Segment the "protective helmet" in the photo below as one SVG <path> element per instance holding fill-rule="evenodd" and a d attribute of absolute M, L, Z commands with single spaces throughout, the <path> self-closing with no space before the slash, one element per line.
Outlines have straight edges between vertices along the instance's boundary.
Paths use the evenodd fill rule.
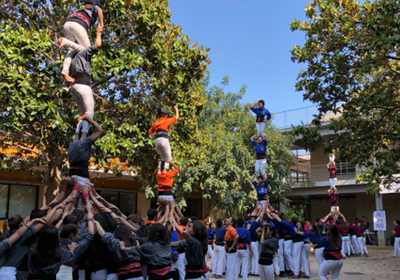
<path fill-rule="evenodd" d="M 264 100 L 260 100 L 258 101 L 260 104 L 260 101 L 263 105 L 264 107 L 265 103 Z"/>
<path fill-rule="evenodd" d="M 169 112 L 168 109 L 166 107 L 163 107 L 159 108 L 159 114 L 167 114 L 168 116 Z"/>
<path fill-rule="evenodd" d="M 97 6 L 101 8 L 102 6 L 99 0 L 87 0 L 86 3 L 87 4 L 91 4 Z"/>

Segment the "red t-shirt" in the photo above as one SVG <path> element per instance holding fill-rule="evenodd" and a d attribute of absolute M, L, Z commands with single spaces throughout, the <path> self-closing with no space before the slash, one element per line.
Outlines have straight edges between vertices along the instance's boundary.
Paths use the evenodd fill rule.
<path fill-rule="evenodd" d="M 330 174 L 330 178 L 335 178 L 336 177 L 337 167 L 332 167 L 334 168 L 328 168 L 328 170 Z"/>
<path fill-rule="evenodd" d="M 332 206 L 336 206 L 338 205 L 339 195 L 337 194 L 331 194 L 330 197 L 330 199 Z"/>

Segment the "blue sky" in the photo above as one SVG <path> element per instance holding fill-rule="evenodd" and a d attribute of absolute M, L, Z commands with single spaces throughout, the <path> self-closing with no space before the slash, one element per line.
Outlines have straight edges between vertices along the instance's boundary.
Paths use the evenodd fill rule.
<path fill-rule="evenodd" d="M 208 69 L 211 74 L 210 85 L 220 84 L 225 75 L 231 76 L 228 91 L 238 92 L 242 85 L 247 85 L 247 92 L 243 100 L 244 103 L 253 102 L 258 99 L 265 99 L 267 108 L 273 113 L 313 105 L 309 102 L 303 102 L 303 94 L 294 90 L 297 74 L 307 65 L 292 63 L 290 51 L 294 44 L 303 45 L 305 37 L 303 32 L 291 32 L 289 25 L 295 18 L 305 20 L 305 8 L 309 4 L 308 0 L 214 0 L 170 0 L 169 5 L 171 11 L 173 24 L 182 24 L 183 33 L 189 36 L 192 41 L 211 48 L 209 55 L 212 61 Z"/>

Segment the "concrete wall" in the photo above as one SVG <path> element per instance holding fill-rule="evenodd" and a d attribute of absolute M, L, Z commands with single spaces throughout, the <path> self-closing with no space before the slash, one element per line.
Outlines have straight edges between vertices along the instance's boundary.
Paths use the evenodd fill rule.
<path fill-rule="evenodd" d="M 321 200 L 317 199 L 312 199 L 310 200 L 311 218 L 313 222 L 317 217 L 322 218 L 328 214 L 330 210 L 331 205 L 330 201 L 328 197 L 324 198 L 321 198 Z M 340 207 L 340 211 L 349 219 L 353 219 L 356 215 L 357 211 L 357 203 L 355 198 L 349 197 L 351 198 L 340 198 L 339 203 Z"/>
<path fill-rule="evenodd" d="M 383 201 L 383 209 L 385 210 L 386 216 L 387 230 L 385 233 L 385 239 L 389 238 L 391 236 L 395 226 L 393 225 L 393 221 L 396 219 L 400 219 L 400 195 L 399 193 L 397 194 L 386 194 L 382 195 Z M 373 230 L 373 224 L 371 221 L 372 227 Z"/>

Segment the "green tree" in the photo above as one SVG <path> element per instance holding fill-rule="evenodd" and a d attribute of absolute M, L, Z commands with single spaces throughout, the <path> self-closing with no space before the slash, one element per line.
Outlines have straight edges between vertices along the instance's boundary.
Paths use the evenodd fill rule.
<path fill-rule="evenodd" d="M 225 92 L 224 87 L 228 85 L 229 80 L 226 76 L 221 85 L 207 88 L 207 105 L 204 111 L 198 118 L 198 133 L 202 138 L 203 145 L 198 148 L 198 152 L 203 155 L 203 159 L 199 164 L 192 166 L 186 162 L 182 162 L 182 171 L 176 183 L 177 189 L 174 193 L 183 198 L 194 192 L 200 192 L 203 198 L 209 200 L 214 217 L 225 217 L 229 215 L 240 215 L 254 210 L 256 199 L 256 193 L 250 181 L 251 177 L 254 172 L 255 155 L 253 146 L 250 142 L 250 138 L 255 132 L 255 117 L 251 115 L 249 108 L 250 104 L 243 105 L 240 102 L 246 90 L 245 86 L 237 93 Z M 269 195 L 271 199 L 276 201 L 285 200 L 285 195 L 290 189 L 290 185 L 283 180 L 289 175 L 290 170 L 289 166 L 293 163 L 293 154 L 289 152 L 292 142 L 284 137 L 279 130 L 269 124 L 265 132 L 268 140 L 267 156 L 268 160 L 267 169 L 270 184 Z M 181 205 L 185 207 L 185 201 L 181 199 Z"/>
<path fill-rule="evenodd" d="M 337 135 L 336 149 L 340 151 L 340 157 L 364 168 L 358 180 L 374 184 L 373 192 L 377 192 L 379 184 L 382 180 L 388 187 L 391 180 L 397 180 L 392 175 L 399 172 L 398 163 L 400 159 L 400 117 L 399 113 L 400 101 L 398 84 L 400 80 L 400 56 L 399 51 L 400 3 L 394 0 L 357 2 L 353 0 L 315 0 L 310 3 L 306 10 L 307 21 L 294 20 L 290 29 L 304 31 L 306 38 L 305 46 L 295 46 L 292 51 L 292 61 L 307 64 L 306 68 L 298 76 L 296 90 L 305 92 L 304 99 L 317 103 L 320 114 L 314 119 L 314 124 L 318 126 L 323 115 L 329 111 L 342 113 L 341 117 L 332 121 L 329 128 L 336 132 L 345 132 Z M 321 140 L 321 135 L 305 127 L 295 129 L 296 134 L 303 134 L 308 143 Z M 333 148 L 326 142 L 326 152 Z"/>
<path fill-rule="evenodd" d="M 194 163 L 198 158 L 194 150 L 199 140 L 192 137 L 196 128 L 195 118 L 203 109 L 205 98 L 202 94 L 200 82 L 210 61 L 203 46 L 193 45 L 188 37 L 182 33 L 181 27 L 171 24 L 167 0 L 104 0 L 104 28 L 102 49 L 92 60 L 92 87 L 95 97 L 95 118 L 103 127 L 105 134 L 96 144 L 93 154 L 96 163 L 106 171 L 112 170 L 118 176 L 121 171 L 120 165 L 124 164 L 141 177 L 147 178 L 152 176 L 158 157 L 153 147 L 153 141 L 147 132 L 157 115 L 157 108 L 162 105 L 171 108 L 175 104 L 180 108 L 181 118 L 174 128 L 171 138 L 175 158 L 182 158 L 190 154 Z M 1 168 L 11 171 L 17 169 L 33 171 L 34 166 L 48 166 L 48 170 L 40 175 L 49 182 L 45 198 L 50 199 L 58 188 L 66 157 L 66 150 L 72 138 L 78 111 L 61 78 L 62 55 L 53 42 L 62 35 L 63 25 L 71 13 L 85 1 L 33 0 L 20 1 L 1 0 L 0 67 L 0 144 L 3 149 L 0 158 Z M 7 153 L 8 147 L 17 147 L 18 153 Z M 111 165 L 110 158 L 118 158 L 120 164 Z M 91 29 L 89 37 L 94 38 L 95 28 Z"/>

